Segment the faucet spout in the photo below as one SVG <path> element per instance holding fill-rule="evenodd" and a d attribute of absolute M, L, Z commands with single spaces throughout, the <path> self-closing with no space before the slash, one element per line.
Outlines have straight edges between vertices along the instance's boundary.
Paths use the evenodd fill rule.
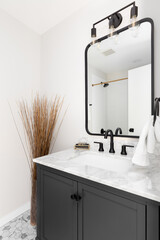
<path fill-rule="evenodd" d="M 122 129 L 119 127 L 118 127 L 115 132 L 115 135 L 118 136 L 118 133 L 122 134 Z"/>
<path fill-rule="evenodd" d="M 110 130 L 105 131 L 104 139 L 105 138 L 106 140 L 109 135 L 110 137 L 110 148 L 109 153 L 115 153 L 114 146 L 114 140 L 113 131 L 109 129 Z"/>

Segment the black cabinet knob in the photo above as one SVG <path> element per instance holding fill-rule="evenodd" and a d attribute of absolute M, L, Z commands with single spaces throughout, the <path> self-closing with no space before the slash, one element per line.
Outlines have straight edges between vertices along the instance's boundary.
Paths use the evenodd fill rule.
<path fill-rule="evenodd" d="M 82 197 L 80 195 L 76 194 L 72 194 L 71 197 L 71 199 L 76 201 L 76 202 L 80 201 Z"/>
<path fill-rule="evenodd" d="M 72 200 L 76 199 L 75 198 L 75 194 L 72 194 L 71 197 Z"/>
<path fill-rule="evenodd" d="M 75 197 L 75 199 L 77 202 L 81 200 L 82 197 L 80 195 L 76 194 Z"/>

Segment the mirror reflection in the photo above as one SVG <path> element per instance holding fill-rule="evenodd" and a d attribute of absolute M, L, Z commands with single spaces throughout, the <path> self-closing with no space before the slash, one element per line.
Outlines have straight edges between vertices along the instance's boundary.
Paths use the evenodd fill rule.
<path fill-rule="evenodd" d="M 143 22 L 134 29 L 128 29 L 115 36 L 106 39 L 96 44 L 89 47 L 87 55 L 88 65 L 87 63 L 88 74 L 87 78 L 88 78 L 88 131 L 93 134 L 100 134 L 102 129 L 111 129 L 114 133 L 117 127 L 122 128 L 123 135 L 139 136 L 142 129 L 151 112 L 151 90 L 152 86 L 151 59 L 151 24 L 148 22 Z"/>

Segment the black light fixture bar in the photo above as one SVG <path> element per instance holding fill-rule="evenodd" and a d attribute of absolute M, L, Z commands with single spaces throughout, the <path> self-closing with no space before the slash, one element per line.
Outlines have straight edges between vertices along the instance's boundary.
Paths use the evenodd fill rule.
<path fill-rule="evenodd" d="M 102 22 L 107 19 L 111 19 L 109 18 L 113 16 L 113 15 L 118 13 L 129 7 L 133 5 L 135 8 L 135 1 L 129 4 L 117 11 L 102 19 L 93 24 L 93 28 L 98 24 Z"/>

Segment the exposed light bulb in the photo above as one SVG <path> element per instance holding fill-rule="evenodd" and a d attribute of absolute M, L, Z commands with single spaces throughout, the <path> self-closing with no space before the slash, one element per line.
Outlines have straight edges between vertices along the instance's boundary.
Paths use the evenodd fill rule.
<path fill-rule="evenodd" d="M 138 30 L 139 26 L 137 22 L 138 11 L 138 7 L 134 5 L 136 4 L 134 3 L 133 7 L 131 9 L 130 20 L 131 18 L 131 25 L 130 29 L 132 30 L 132 35 L 133 37 L 137 37 L 138 33 Z"/>
<path fill-rule="evenodd" d="M 114 43 L 112 44 L 117 45 L 119 41 L 119 37 L 117 33 L 116 35 L 115 32 L 111 38 L 110 36 L 110 40 Z"/>
<path fill-rule="evenodd" d="M 109 36 L 112 37 L 114 36 L 114 31 L 115 29 L 113 25 L 110 27 L 110 32 Z"/>
<path fill-rule="evenodd" d="M 133 28 L 137 26 L 137 16 L 135 14 L 131 19 L 131 27 Z"/>
<path fill-rule="evenodd" d="M 136 38 L 137 36 L 138 38 L 139 30 L 139 26 L 135 26 L 134 28 L 131 28 L 131 33 L 132 37 Z"/>
<path fill-rule="evenodd" d="M 131 28 L 130 26 L 131 33 L 133 37 L 137 37 L 139 32 L 139 24 L 137 22 L 137 17 L 135 16 L 134 15 L 131 19 Z"/>
<path fill-rule="evenodd" d="M 96 42 L 97 38 L 98 37 L 92 37 L 91 40 L 93 46 Z"/>
<path fill-rule="evenodd" d="M 97 48 L 100 52 L 102 49 L 101 42 L 98 42 L 97 44 Z"/>

